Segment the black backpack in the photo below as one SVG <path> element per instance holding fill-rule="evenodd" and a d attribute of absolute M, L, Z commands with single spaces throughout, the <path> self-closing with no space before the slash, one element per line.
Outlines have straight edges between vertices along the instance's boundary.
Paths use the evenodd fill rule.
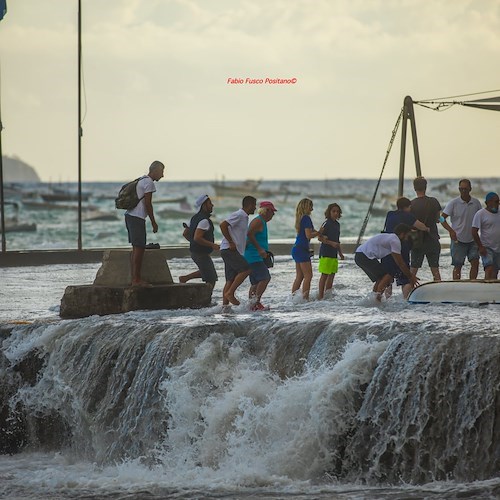
<path fill-rule="evenodd" d="M 137 184 L 144 176 L 136 179 L 123 185 L 119 191 L 118 196 L 115 200 L 115 208 L 120 209 L 131 210 L 136 207 L 142 198 L 138 198 L 137 193 Z"/>

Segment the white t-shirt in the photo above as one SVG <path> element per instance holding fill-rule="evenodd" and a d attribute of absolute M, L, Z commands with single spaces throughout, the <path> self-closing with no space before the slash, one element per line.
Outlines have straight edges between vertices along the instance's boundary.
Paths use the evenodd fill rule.
<path fill-rule="evenodd" d="M 356 253 L 363 253 L 370 259 L 381 259 L 392 253 L 401 254 L 401 241 L 397 235 L 392 233 L 381 233 L 372 237 L 357 248 Z"/>
<path fill-rule="evenodd" d="M 232 213 L 225 219 L 229 226 L 229 233 L 236 246 L 238 252 L 243 255 L 245 250 L 246 244 L 248 225 L 249 216 L 242 208 L 237 211 Z M 226 238 L 223 236 L 220 246 L 220 250 L 229 249 L 230 245 Z"/>
<path fill-rule="evenodd" d="M 460 198 L 462 197 L 457 197 L 448 202 L 443 212 L 450 217 L 452 227 L 456 232 L 458 241 L 464 243 L 469 243 L 473 241 L 471 229 L 472 229 L 472 221 L 476 212 L 481 209 L 481 204 L 479 200 L 471 197 L 468 203 Z"/>
<path fill-rule="evenodd" d="M 479 229 L 479 236 L 483 246 L 491 249 L 495 252 L 500 252 L 500 213 L 492 213 L 485 208 L 483 208 L 476 213 L 473 219 L 472 227 Z"/>
<path fill-rule="evenodd" d="M 137 195 L 140 200 L 137 206 L 130 210 L 126 211 L 126 214 L 133 216 L 142 218 L 146 219 L 148 215 L 146 209 L 144 197 L 146 193 L 151 193 L 156 192 L 156 188 L 154 182 L 152 178 L 148 176 L 145 176 L 138 181 L 136 188 Z"/>
<path fill-rule="evenodd" d="M 210 225 L 208 219 L 202 219 L 198 224 L 196 228 L 204 231 L 208 231 L 210 229 Z"/>

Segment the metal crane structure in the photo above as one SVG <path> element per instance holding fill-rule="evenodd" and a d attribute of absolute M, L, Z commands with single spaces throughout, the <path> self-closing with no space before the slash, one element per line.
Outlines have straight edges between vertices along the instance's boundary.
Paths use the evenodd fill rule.
<path fill-rule="evenodd" d="M 407 129 L 408 121 L 410 121 L 413 148 L 416 171 L 416 176 L 422 175 L 414 109 L 414 104 L 436 111 L 444 111 L 455 105 L 458 105 L 480 109 L 494 111 L 500 111 L 500 95 L 493 97 L 484 98 L 469 100 L 449 100 L 452 99 L 474 96 L 494 92 L 500 92 L 500 90 L 494 90 L 485 92 L 427 100 L 415 101 L 409 96 L 404 97 L 403 106 L 394 127 L 380 175 L 366 215 L 359 233 L 356 246 L 360 245 L 370 218 L 384 171 L 386 165 L 399 127 L 402 123 L 400 158 L 399 169 L 398 197 L 403 196 L 403 189 L 405 174 L 406 146 L 407 140 Z"/>

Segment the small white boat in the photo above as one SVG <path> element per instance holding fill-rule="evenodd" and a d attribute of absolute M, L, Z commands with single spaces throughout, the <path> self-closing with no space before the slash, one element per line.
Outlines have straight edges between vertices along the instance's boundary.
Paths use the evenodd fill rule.
<path fill-rule="evenodd" d="M 186 218 L 190 219 L 197 211 L 186 201 L 181 201 L 178 206 L 168 206 L 157 211 L 158 215 L 163 218 Z"/>
<path fill-rule="evenodd" d="M 36 223 L 21 222 L 15 217 L 5 219 L 5 232 L 32 232 L 37 230 L 37 226 Z M 0 226 L 0 235 L 2 230 Z"/>
<path fill-rule="evenodd" d="M 82 219 L 84 222 L 97 221 L 114 221 L 119 219 L 115 212 L 106 212 L 98 210 L 94 210 L 92 211 L 86 212 Z"/>
<path fill-rule="evenodd" d="M 423 283 L 412 291 L 408 298 L 408 302 L 415 304 L 441 303 L 445 304 L 462 303 L 495 304 L 500 304 L 500 280 L 449 280 L 451 281 L 429 282 Z"/>

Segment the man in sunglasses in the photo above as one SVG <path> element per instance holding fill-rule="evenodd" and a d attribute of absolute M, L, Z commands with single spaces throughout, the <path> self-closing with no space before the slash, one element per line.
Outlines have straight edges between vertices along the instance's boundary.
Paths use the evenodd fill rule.
<path fill-rule="evenodd" d="M 469 179 L 463 179 L 459 181 L 459 190 L 460 196 L 449 201 L 442 214 L 441 224 L 448 231 L 451 241 L 450 247 L 452 260 L 453 272 L 452 276 L 453 280 L 460 280 L 462 268 L 467 257 L 470 265 L 469 279 L 477 279 L 479 266 L 479 254 L 478 247 L 472 235 L 472 221 L 474 216 L 481 208 L 481 203 L 478 199 L 471 197 L 470 193 L 472 189 L 471 183 Z M 446 221 L 449 216 L 451 225 Z"/>

